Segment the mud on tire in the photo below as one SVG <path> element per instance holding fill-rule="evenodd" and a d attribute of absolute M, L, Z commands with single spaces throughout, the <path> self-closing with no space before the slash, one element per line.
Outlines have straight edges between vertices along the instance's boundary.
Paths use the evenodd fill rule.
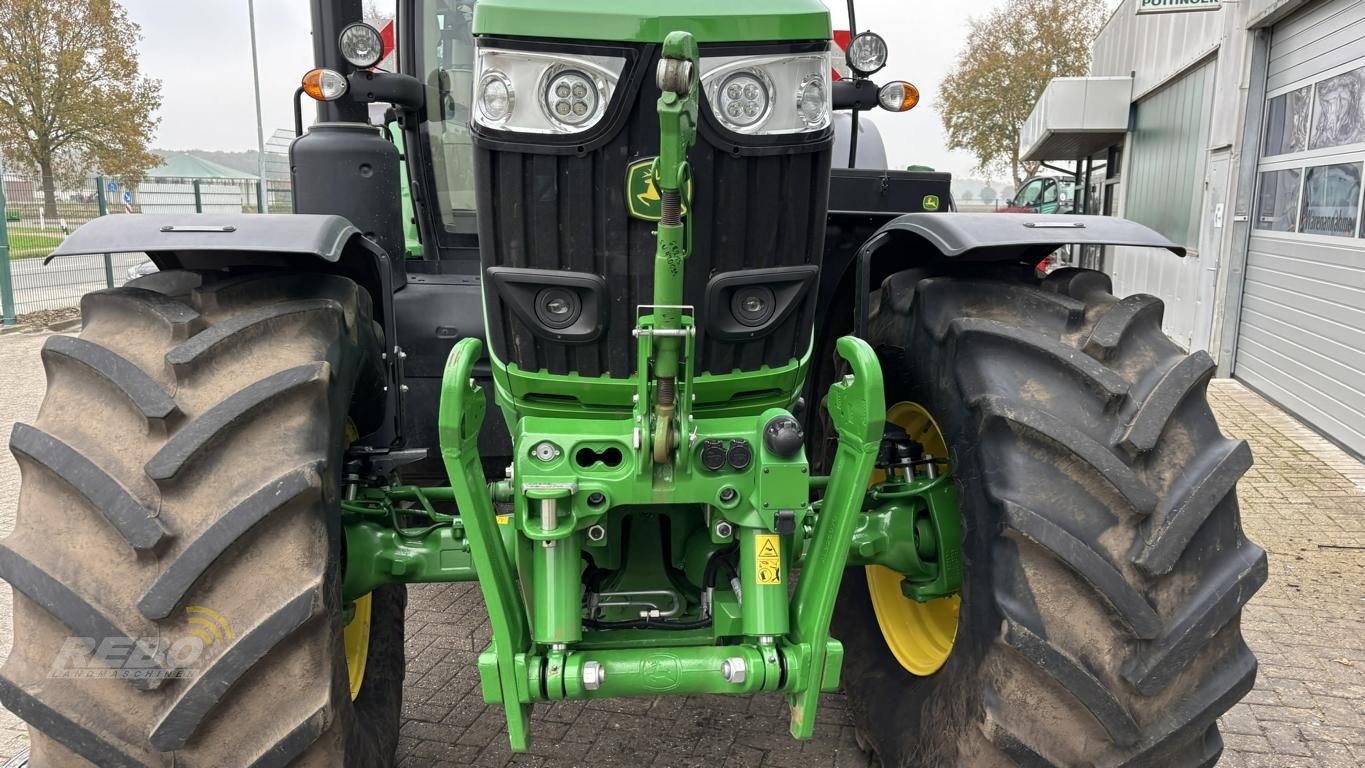
<path fill-rule="evenodd" d="M 0 675 L 0 702 L 31 724 L 33 766 L 182 766 L 384 765 L 393 761 L 402 681 L 403 587 L 375 591 L 367 682 L 354 704 L 350 699 L 342 641 L 337 470 L 352 396 L 383 378 L 368 295 L 348 280 L 323 275 L 165 272 L 83 297 L 80 337 L 52 336 L 42 350 L 49 386 L 36 422 L 14 426 L 10 445 L 23 473 L 15 532 L 0 544 L 0 574 L 13 588 L 15 641 Z M 111 676 L 112 666 L 85 653 L 80 644 L 104 644 L 95 656 L 147 672 L 142 678 Z"/>
<path fill-rule="evenodd" d="M 966 575 L 956 644 L 945 666 L 929 677 L 914 677 L 897 663 L 880 635 L 861 568 L 847 572 L 834 629 L 846 646 L 844 682 L 863 738 L 888 766 L 1205 766 L 1217 761 L 1223 747 L 1214 721 L 1252 687 L 1257 666 L 1238 629 L 1241 608 L 1266 578 L 1266 555 L 1241 532 L 1234 485 L 1252 463 L 1246 443 L 1222 436 L 1204 395 L 1215 364 L 1203 351 L 1187 356 L 1161 332 L 1162 304 L 1152 296 L 1113 297 L 1107 276 L 1069 268 L 1040 281 L 1023 274 L 1003 280 L 927 278 L 904 272 L 887 280 L 878 297 L 870 334 L 883 364 L 889 404 L 905 399 L 927 406 L 945 432 L 960 493 Z"/>

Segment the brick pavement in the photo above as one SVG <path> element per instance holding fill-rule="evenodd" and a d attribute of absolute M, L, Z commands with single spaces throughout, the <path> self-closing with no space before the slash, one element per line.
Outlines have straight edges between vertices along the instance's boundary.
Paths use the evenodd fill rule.
<path fill-rule="evenodd" d="M 1255 689 L 1221 720 L 1227 750 L 1221 765 L 1236 768 L 1342 768 L 1365 765 L 1365 466 L 1237 383 L 1219 380 L 1211 385 L 1211 401 L 1227 433 L 1250 440 L 1257 462 L 1240 487 L 1244 527 L 1270 554 L 1270 580 L 1244 612 L 1243 629 L 1262 666 Z M 797 744 L 786 735 L 786 709 L 779 696 L 657 698 L 564 703 L 538 707 L 534 717 L 536 741 L 530 754 L 514 755 L 507 748 L 500 709 L 482 705 L 477 687 L 476 654 L 488 643 L 489 629 L 474 585 L 425 585 L 412 587 L 408 623 L 409 666 L 399 751 L 403 766 L 509 765 L 750 766 L 866 766 L 869 760 L 858 748 L 842 695 L 825 695 L 815 740 Z M 0 435 L 7 435 L 11 421 L 31 419 L 41 400 L 43 375 L 37 352 L 43 337 L 21 334 L 0 338 Z M 6 451 L 0 462 L 0 535 L 11 529 L 18 470 Z M 11 755 L 27 742 L 21 722 L 0 709 L 0 757 Z M 0 647 L 9 652 L 10 594 L 0 589 Z"/>

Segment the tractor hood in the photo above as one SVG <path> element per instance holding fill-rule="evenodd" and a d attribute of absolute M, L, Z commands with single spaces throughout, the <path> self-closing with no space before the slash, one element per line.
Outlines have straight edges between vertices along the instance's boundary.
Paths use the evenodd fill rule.
<path fill-rule="evenodd" d="M 649 43 L 661 43 L 670 31 L 689 31 L 700 43 L 830 39 L 831 31 L 828 11 L 819 0 L 697 0 L 683 4 L 672 0 L 582 0 L 569 3 L 562 0 L 480 0 L 475 7 L 473 31 L 476 35 Z"/>

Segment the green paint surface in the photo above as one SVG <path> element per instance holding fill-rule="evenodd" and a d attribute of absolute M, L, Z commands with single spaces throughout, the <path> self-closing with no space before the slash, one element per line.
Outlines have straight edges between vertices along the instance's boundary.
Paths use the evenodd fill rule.
<path fill-rule="evenodd" d="M 662 43 L 669 33 L 679 31 L 690 32 L 699 43 L 827 39 L 831 37 L 829 13 L 819 0 L 699 0 L 683 3 L 660 0 L 597 0 L 590 2 L 565 2 L 561 0 L 481 0 L 475 7 L 473 34 L 582 40 Z"/>

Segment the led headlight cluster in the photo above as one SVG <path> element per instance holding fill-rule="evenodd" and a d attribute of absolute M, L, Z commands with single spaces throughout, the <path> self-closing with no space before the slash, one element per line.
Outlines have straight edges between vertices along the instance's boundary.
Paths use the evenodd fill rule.
<path fill-rule="evenodd" d="M 726 129 L 745 134 L 787 134 L 822 130 L 829 125 L 832 106 L 829 79 L 831 68 L 829 53 L 761 56 L 703 57 L 701 63 L 703 88 L 714 116 Z"/>
<path fill-rule="evenodd" d="M 564 134 L 582 132 L 602 120 L 625 65 L 625 58 L 600 56 L 578 56 L 489 48 L 479 48 L 476 65 L 473 122 L 492 129 L 539 134 Z"/>

